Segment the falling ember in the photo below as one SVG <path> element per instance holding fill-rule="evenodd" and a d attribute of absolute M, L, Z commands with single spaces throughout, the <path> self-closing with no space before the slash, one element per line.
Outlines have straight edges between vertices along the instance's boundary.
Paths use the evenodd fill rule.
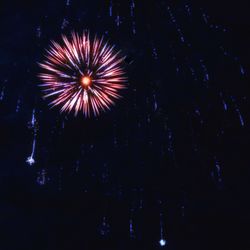
<path fill-rule="evenodd" d="M 127 80 L 123 67 L 125 57 L 120 56 L 120 51 L 116 52 L 114 47 L 103 41 L 103 38 L 99 39 L 96 37 L 91 40 L 89 32 L 85 32 L 81 35 L 73 32 L 70 38 L 62 36 L 63 44 L 53 42 L 50 48 L 47 52 L 45 61 L 39 64 L 44 71 L 39 76 L 43 83 L 40 85 L 43 89 L 45 98 L 51 98 L 51 107 L 60 106 L 60 111 L 69 113 L 74 112 L 75 116 L 81 111 L 85 116 L 89 116 L 93 113 L 96 117 L 102 111 L 109 110 L 111 106 L 115 104 L 115 100 L 120 98 L 120 90 L 125 88 Z"/>

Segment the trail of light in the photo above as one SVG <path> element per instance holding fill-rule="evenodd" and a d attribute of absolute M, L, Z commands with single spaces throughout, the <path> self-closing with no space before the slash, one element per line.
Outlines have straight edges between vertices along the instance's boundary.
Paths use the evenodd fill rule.
<path fill-rule="evenodd" d="M 26 163 L 28 163 L 31 167 L 34 163 L 35 165 L 34 152 L 35 154 L 36 141 L 36 137 L 34 136 L 32 147 L 32 151 L 30 156 L 27 158 Z"/>
<path fill-rule="evenodd" d="M 161 247 L 164 247 L 167 243 L 167 242 L 164 236 L 163 220 L 163 215 L 161 212 L 160 217 L 160 238 L 159 243 Z"/>
<path fill-rule="evenodd" d="M 112 0 L 110 2 L 109 10 L 109 14 L 111 18 L 113 14 L 113 4 Z"/>

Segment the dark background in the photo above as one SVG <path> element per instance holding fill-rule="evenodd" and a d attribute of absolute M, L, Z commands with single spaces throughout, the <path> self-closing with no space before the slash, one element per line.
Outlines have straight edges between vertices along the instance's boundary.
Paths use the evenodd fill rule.
<path fill-rule="evenodd" d="M 44 249 L 160 249 L 160 227 L 168 244 L 162 249 L 240 249 L 248 249 L 248 232 L 250 216 L 249 183 L 250 174 L 249 159 L 249 70 L 250 18 L 247 3 L 240 1 L 230 3 L 226 1 L 209 2 L 199 1 L 135 1 L 134 16 L 130 11 L 132 1 L 113 1 L 112 17 L 109 13 L 110 1 L 81 1 L 71 0 L 68 6 L 64 0 L 23 2 L 5 1 L 0 4 L 0 90 L 1 134 L 0 155 L 0 249 Z M 97 118 L 86 119 L 80 115 L 76 118 L 59 114 L 58 109 L 50 110 L 47 105 L 47 101 L 42 99 L 37 76 L 39 69 L 37 62 L 43 60 L 44 49 L 49 47 L 50 40 L 60 40 L 61 33 L 70 34 L 71 29 L 79 32 L 88 28 L 93 34 L 104 35 L 110 42 L 115 44 L 126 56 L 126 69 L 129 79 L 129 88 L 123 93 L 124 97 L 110 112 L 103 113 Z M 29 166 L 26 161 L 31 152 L 34 133 L 36 133 L 35 165 Z M 36 122 L 33 128 L 30 123 L 34 109 Z M 122 22 L 118 28 L 115 21 L 118 14 Z M 134 230 L 133 234 L 129 231 L 130 220 Z M 131 31 L 135 21 L 136 35 Z M 62 28 L 64 18 L 69 23 Z M 184 42 L 180 41 L 183 34 Z"/>

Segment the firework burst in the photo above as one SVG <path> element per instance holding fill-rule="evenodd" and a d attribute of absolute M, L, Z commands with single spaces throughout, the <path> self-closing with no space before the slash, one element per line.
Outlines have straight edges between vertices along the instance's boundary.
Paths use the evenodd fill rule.
<path fill-rule="evenodd" d="M 125 58 L 120 55 L 120 51 L 116 52 L 114 46 L 110 46 L 107 42 L 104 42 L 103 38 L 99 39 L 96 37 L 91 40 L 89 32 L 83 32 L 82 35 L 72 32 L 71 37 L 62 36 L 63 41 L 61 45 L 53 41 L 46 55 L 46 60 L 39 64 L 44 71 L 39 76 L 43 83 L 40 85 L 43 89 L 45 98 L 51 98 L 51 107 L 60 106 L 60 111 L 69 113 L 74 112 L 75 116 L 81 111 L 86 116 L 93 114 L 96 116 L 102 111 L 109 110 L 112 105 L 114 105 L 116 99 L 121 97 L 119 93 L 121 89 L 125 88 L 127 80 L 122 66 Z"/>

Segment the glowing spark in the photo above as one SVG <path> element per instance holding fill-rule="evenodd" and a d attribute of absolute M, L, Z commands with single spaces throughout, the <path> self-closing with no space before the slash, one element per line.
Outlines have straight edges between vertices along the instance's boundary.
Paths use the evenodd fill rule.
<path fill-rule="evenodd" d="M 159 246 L 163 246 L 162 247 L 166 245 L 166 240 L 164 239 L 160 239 L 159 244 L 161 245 Z"/>
<path fill-rule="evenodd" d="M 73 32 L 70 38 L 62 36 L 63 44 L 53 42 L 46 55 L 46 60 L 39 64 L 44 71 L 39 76 L 43 83 L 40 85 L 43 89 L 45 98 L 52 98 L 50 103 L 51 107 L 60 106 L 60 111 L 69 113 L 74 112 L 75 117 L 81 110 L 86 117 L 92 115 L 96 116 L 102 111 L 110 110 L 110 106 L 115 104 L 115 100 L 121 97 L 119 93 L 121 89 L 124 89 L 127 81 L 122 65 L 125 58 L 120 56 L 120 52 L 115 52 L 114 47 L 103 41 L 103 38 L 99 39 L 96 37 L 91 40 L 89 32 L 85 32 L 81 35 Z"/>
<path fill-rule="evenodd" d="M 82 77 L 82 78 L 81 82 L 82 86 L 86 88 L 87 87 L 91 84 L 91 78 L 89 77 L 86 76 Z"/>
<path fill-rule="evenodd" d="M 29 156 L 26 161 L 26 163 L 28 163 L 31 167 L 35 162 L 35 161 L 33 157 L 31 156 Z"/>

